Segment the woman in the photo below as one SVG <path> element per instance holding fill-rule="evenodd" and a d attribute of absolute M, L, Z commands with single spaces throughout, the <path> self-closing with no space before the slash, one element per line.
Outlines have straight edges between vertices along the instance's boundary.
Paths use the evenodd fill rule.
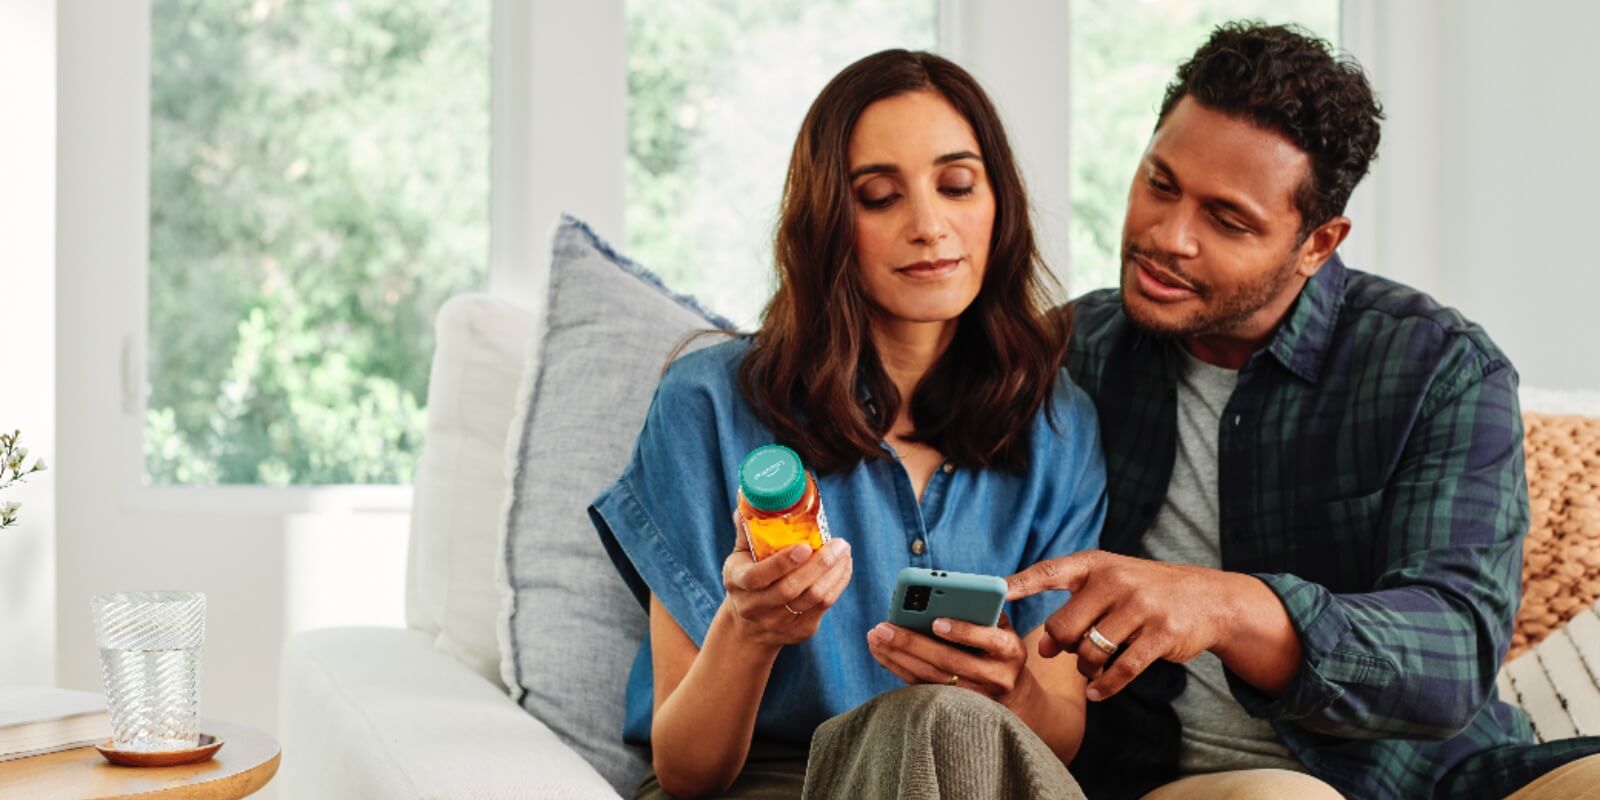
<path fill-rule="evenodd" d="M 654 774 L 639 791 L 645 795 L 799 796 L 809 742 L 821 723 L 906 683 L 951 684 L 989 696 L 1015 713 L 1063 764 L 1071 759 L 1082 733 L 1082 685 L 1070 658 L 1044 660 L 1037 655 L 1038 626 L 1060 598 L 1020 601 L 998 629 L 951 622 L 935 639 L 883 623 L 897 574 L 905 565 L 1003 576 L 1045 558 L 1095 546 L 1104 514 L 1104 472 L 1092 405 L 1058 368 L 1061 342 L 1042 314 L 1044 280 L 1031 231 L 1023 186 L 997 115 L 972 76 L 939 56 L 895 50 L 868 56 L 837 75 L 810 107 L 792 154 L 775 244 L 780 283 L 757 333 L 681 357 L 665 372 L 628 468 L 596 502 L 591 514 L 620 566 L 651 587 L 649 632 L 630 678 L 625 738 L 651 746 Z M 801 544 L 756 563 L 728 512 L 736 506 L 736 468 L 747 451 L 772 441 L 787 444 L 814 471 L 835 539 L 816 552 Z"/>

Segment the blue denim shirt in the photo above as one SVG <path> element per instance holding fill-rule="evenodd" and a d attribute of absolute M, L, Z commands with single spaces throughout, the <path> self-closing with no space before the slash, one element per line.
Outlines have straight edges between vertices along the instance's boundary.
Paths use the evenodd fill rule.
<path fill-rule="evenodd" d="M 1031 426 L 1029 469 L 1024 475 L 995 470 L 943 469 L 935 471 L 920 502 L 899 460 L 868 460 L 845 472 L 816 477 L 832 534 L 850 541 L 854 563 L 852 580 L 809 641 L 783 648 L 775 663 L 756 718 L 756 736 L 804 744 L 823 721 L 904 684 L 872 658 L 864 635 L 887 616 L 896 577 L 907 566 L 1005 576 L 1040 560 L 1096 547 L 1106 511 L 1105 470 L 1094 407 L 1063 370 L 1049 401 L 1053 421 L 1042 410 Z M 622 577 L 645 607 L 652 592 L 697 646 L 701 646 L 725 594 L 720 571 L 736 540 L 731 514 L 737 499 L 736 466 L 751 449 L 775 441 L 737 389 L 736 372 L 749 340 L 737 339 L 686 355 L 671 365 L 657 390 L 631 460 L 619 480 L 597 497 L 589 512 Z M 648 744 L 653 706 L 653 674 L 648 635 L 634 661 L 627 688 L 624 740 Z M 1007 611 L 1017 631 L 1025 636 L 1065 601 L 1065 593 L 1048 593 L 1012 603 Z"/>

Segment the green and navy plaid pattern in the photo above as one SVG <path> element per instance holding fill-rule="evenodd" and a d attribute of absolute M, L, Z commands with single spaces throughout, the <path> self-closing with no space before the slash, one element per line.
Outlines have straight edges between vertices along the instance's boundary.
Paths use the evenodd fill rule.
<path fill-rule="evenodd" d="M 1415 290 L 1347 268 L 1335 256 L 1313 277 L 1268 345 L 1246 363 L 1221 421 L 1218 482 L 1223 569 L 1257 575 L 1279 595 L 1301 638 L 1303 657 L 1298 673 L 1281 695 L 1271 699 L 1228 674 L 1233 694 L 1252 715 L 1267 720 L 1308 770 L 1352 798 L 1502 797 L 1556 765 L 1600 749 L 1600 737 L 1533 746 L 1525 715 L 1495 698 L 1495 677 L 1504 656 L 1520 597 L 1522 543 L 1529 517 L 1515 370 L 1481 328 Z M 1182 361 L 1175 341 L 1146 334 L 1127 319 L 1117 290 L 1103 290 L 1076 300 L 1068 368 L 1098 407 L 1108 470 L 1109 509 L 1101 544 L 1108 551 L 1136 555 L 1167 490 L 1176 452 L 1176 384 Z M 1091 704 L 1084 746 L 1072 768 L 1093 797 L 1135 796 L 1177 776 L 1179 730 L 1171 705 L 1186 680 L 1181 667 L 1163 661 L 1110 701 Z"/>

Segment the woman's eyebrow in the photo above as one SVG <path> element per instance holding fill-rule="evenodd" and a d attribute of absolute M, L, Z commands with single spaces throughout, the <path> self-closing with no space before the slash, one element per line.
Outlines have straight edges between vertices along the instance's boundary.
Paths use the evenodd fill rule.
<path fill-rule="evenodd" d="M 861 166 L 849 172 L 849 179 L 853 181 L 861 176 L 871 174 L 896 174 L 902 171 L 897 165 L 888 163 L 875 163 Z M 983 161 L 980 155 L 968 150 L 962 150 L 949 153 L 939 156 L 932 162 L 935 166 L 939 166 L 958 161 L 969 160 Z"/>
<path fill-rule="evenodd" d="M 886 163 L 877 163 L 862 166 L 852 170 L 849 174 L 849 179 L 852 181 L 861 176 L 871 174 L 898 174 L 901 170 L 897 165 Z"/>
<path fill-rule="evenodd" d="M 967 150 L 963 150 L 950 153 L 940 156 L 933 161 L 934 165 L 942 165 L 957 161 L 966 160 L 975 160 L 981 162 L 982 158 L 976 153 Z"/>

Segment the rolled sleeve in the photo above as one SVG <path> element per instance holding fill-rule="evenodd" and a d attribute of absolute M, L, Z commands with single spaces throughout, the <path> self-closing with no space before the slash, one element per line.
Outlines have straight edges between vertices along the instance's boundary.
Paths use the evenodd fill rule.
<path fill-rule="evenodd" d="M 630 482 L 624 478 L 605 491 L 589 509 L 589 514 L 618 572 L 644 608 L 648 609 L 650 595 L 655 594 L 678 624 L 698 645 L 702 645 L 721 600 L 720 586 L 708 586 L 704 566 L 690 563 L 661 531 Z"/>
<path fill-rule="evenodd" d="M 715 398 L 702 387 L 680 379 L 670 370 L 654 397 L 630 462 L 619 479 L 595 499 L 587 511 L 616 570 L 643 607 L 648 608 L 649 597 L 654 594 L 681 628 L 700 646 L 725 595 L 721 580 L 722 563 L 733 547 L 732 501 L 726 479 L 718 473 L 725 461 L 718 449 Z"/>
<path fill-rule="evenodd" d="M 1352 669 L 1363 656 L 1344 645 L 1352 627 L 1330 592 L 1320 586 L 1290 575 L 1258 573 L 1258 578 L 1276 593 L 1287 611 L 1301 642 L 1302 660 L 1296 675 L 1276 698 L 1266 695 L 1229 673 L 1229 679 L 1235 696 L 1252 716 L 1272 720 L 1306 719 L 1327 711 L 1345 690 L 1338 678 L 1349 676 L 1367 678 L 1364 669 Z M 1392 678 L 1393 664 L 1385 661 L 1388 678 Z M 1378 679 L 1383 669 L 1374 669 L 1373 677 Z"/>

